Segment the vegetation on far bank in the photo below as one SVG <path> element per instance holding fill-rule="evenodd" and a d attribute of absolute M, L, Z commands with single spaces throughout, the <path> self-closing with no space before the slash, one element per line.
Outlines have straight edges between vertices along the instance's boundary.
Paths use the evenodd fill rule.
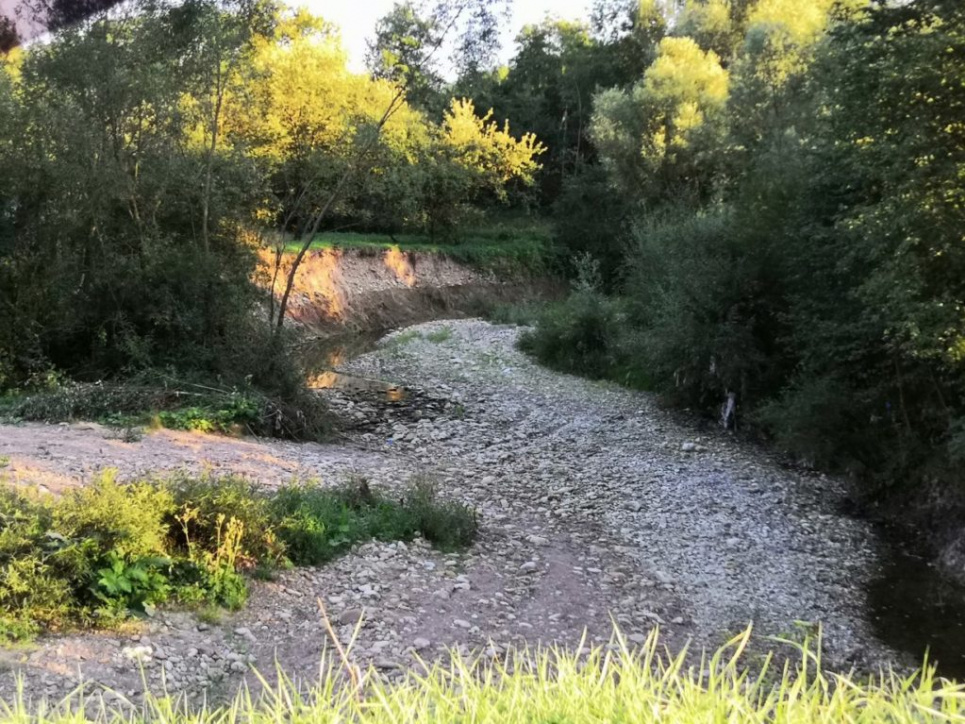
<path fill-rule="evenodd" d="M 193 477 L 185 475 L 121 483 L 109 469 L 82 487 L 71 489 L 58 497 L 0 479 L 0 642 L 23 641 L 43 631 L 59 631 L 76 627 L 111 627 L 130 617 L 149 615 L 160 605 L 241 607 L 247 598 L 246 575 L 270 575 L 274 570 L 295 565 L 319 565 L 369 539 L 409 540 L 418 535 L 446 551 L 468 547 L 476 537 L 477 521 L 474 511 L 458 503 L 438 500 L 432 480 L 416 477 L 398 499 L 370 489 L 365 479 L 354 479 L 339 487 L 326 487 L 313 483 L 290 483 L 272 492 L 242 477 Z"/>
<path fill-rule="evenodd" d="M 327 439 L 333 427 L 324 401 L 309 391 L 296 388 L 287 396 L 270 395 L 250 384 L 240 388 L 214 387 L 217 381 L 201 383 L 173 379 L 156 373 L 142 373 L 121 382 L 86 383 L 53 379 L 40 386 L 10 392 L 0 398 L 0 422 L 38 421 L 47 422 L 93 421 L 124 430 L 126 435 L 137 438 L 142 428 L 164 428 L 197 432 L 231 434 L 246 434 L 301 440 L 321 441 Z"/>
<path fill-rule="evenodd" d="M 426 234 L 397 233 L 328 232 L 317 235 L 310 246 L 310 250 L 335 249 L 351 249 L 374 253 L 396 250 L 404 252 L 441 255 L 470 266 L 510 274 L 527 273 L 533 275 L 557 273 L 561 265 L 559 253 L 553 243 L 550 227 L 539 220 L 503 225 L 487 221 L 479 228 L 464 232 L 454 240 L 446 242 L 436 241 Z M 300 246 L 298 242 L 287 242 L 285 248 L 287 253 L 295 252 Z"/>
<path fill-rule="evenodd" d="M 959 722 L 963 715 L 963 686 L 936 678 L 931 670 L 908 676 L 886 673 L 874 678 L 822 673 L 814 646 L 803 644 L 798 662 L 779 669 L 773 662 L 758 675 L 748 673 L 741 660 L 748 634 L 738 636 L 716 652 L 705 656 L 698 668 L 688 665 L 684 654 L 674 656 L 660 648 L 656 632 L 635 651 L 619 636 L 613 648 L 595 646 L 578 655 L 560 649 L 537 651 L 511 649 L 498 659 L 468 658 L 454 653 L 451 662 L 431 663 L 397 681 L 387 681 L 375 670 L 351 671 L 351 646 L 342 665 L 331 663 L 309 689 L 279 672 L 278 682 L 257 697 L 244 690 L 225 706 L 194 706 L 184 698 L 146 695 L 142 701 L 100 701 L 98 693 L 50 703 L 43 709 L 24 701 L 2 702 L 7 718 L 44 724 L 65 724 L 81 719 L 99 724 L 122 720 L 212 723 L 242 721 L 251 723 L 289 721 L 414 722 L 432 721 L 513 724 L 520 722 L 618 723 L 670 721 L 686 724 L 715 721 L 787 724 L 822 722 Z"/>
<path fill-rule="evenodd" d="M 406 98 L 415 81 L 402 67 L 384 67 L 380 73 L 351 72 L 336 30 L 320 17 L 273 2 L 196 0 L 176 5 L 139 0 L 81 23 L 64 23 L 44 42 L 5 50 L 0 59 L 0 280 L 0 393 L 44 391 L 52 378 L 73 393 L 70 382 L 123 384 L 159 374 L 220 390 L 243 390 L 285 412 L 286 425 L 269 424 L 274 412 L 258 412 L 260 433 L 300 436 L 298 420 L 322 412 L 305 393 L 305 377 L 296 359 L 285 313 L 301 254 L 282 274 L 278 237 L 293 236 L 301 249 L 309 248 L 320 232 L 345 225 L 427 236 L 435 243 L 452 243 L 467 225 L 494 208 L 522 205 L 543 148 L 532 134 L 519 133 L 454 92 L 435 114 Z M 484 0 L 447 0 L 438 2 L 439 26 L 459 33 L 465 52 L 484 45 L 478 22 L 492 22 L 492 10 Z M 452 253 L 484 266 L 539 264 L 544 254 L 535 236 L 515 243 L 467 244 Z M 257 261 L 267 257 L 277 262 L 266 274 Z M 322 419 L 313 419 L 307 430 L 324 427 Z"/>
<path fill-rule="evenodd" d="M 965 99 L 965 65 L 954 60 L 965 54 L 965 4 L 943 0 L 868 3 L 825 0 L 806 3 L 763 0 L 737 3 L 697 0 L 685 3 L 673 22 L 642 10 L 625 36 L 646 46 L 638 76 L 595 94 L 585 116 L 585 164 L 565 179 L 556 200 L 554 221 L 557 241 L 596 260 L 592 283 L 579 283 L 568 301 L 547 310 L 522 346 L 552 367 L 656 390 L 668 401 L 726 419 L 726 425 L 761 431 L 805 464 L 849 474 L 869 497 L 890 502 L 903 519 L 918 511 L 917 524 L 961 561 L 962 464 L 965 448 L 965 256 L 963 252 L 965 143 L 960 122 Z M 587 49 L 565 43 L 570 29 L 549 23 L 542 35 L 564 41 L 526 60 L 557 58 L 575 63 Z"/>

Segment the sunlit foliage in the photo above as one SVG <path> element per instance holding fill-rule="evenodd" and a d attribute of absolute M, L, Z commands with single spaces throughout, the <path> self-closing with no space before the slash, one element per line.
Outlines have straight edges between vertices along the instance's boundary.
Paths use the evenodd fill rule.
<path fill-rule="evenodd" d="M 683 192 L 700 195 L 708 181 L 709 172 L 701 155 L 710 144 L 719 144 L 723 133 L 723 110 L 727 101 L 728 75 L 714 51 L 704 51 L 689 37 L 668 37 L 661 41 L 655 61 L 645 73 L 643 79 L 628 90 L 611 89 L 598 96 L 593 122 L 592 136 L 618 184 L 625 189 L 651 189 L 643 194 L 677 194 Z"/>
<path fill-rule="evenodd" d="M 541 148 L 531 136 L 516 137 L 470 103 L 455 103 L 444 124 L 405 100 L 408 78 L 351 72 L 335 27 L 303 10 L 291 10 L 264 0 L 193 0 L 171 5 L 143 0 L 61 31 L 49 40 L 7 57 L 0 72 L 0 159 L 8 170 L 0 180 L 0 351 L 0 383 L 11 386 L 48 378 L 53 369 L 95 379 L 161 367 L 238 382 L 272 385 L 294 372 L 272 355 L 246 349 L 281 344 L 275 331 L 268 342 L 253 312 L 263 300 L 254 280 L 255 244 L 278 231 L 300 234 L 341 224 L 392 231 L 424 231 L 444 217 L 445 239 L 451 240 L 475 203 L 505 203 L 515 186 L 531 182 Z M 471 0 L 440 4 L 439 13 L 472 10 Z"/>

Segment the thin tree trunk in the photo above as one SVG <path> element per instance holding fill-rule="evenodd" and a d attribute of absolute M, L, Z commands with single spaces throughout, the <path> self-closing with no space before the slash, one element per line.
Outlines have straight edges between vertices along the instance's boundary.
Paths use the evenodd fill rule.
<path fill-rule="evenodd" d="M 275 335 L 281 335 L 291 293 L 299 266 L 307 253 L 321 224 L 365 157 L 378 140 L 384 127 L 393 114 L 397 111 L 405 94 L 405 90 L 402 86 L 394 96 L 376 126 L 375 132 L 360 150 L 355 159 L 345 171 L 319 212 L 306 225 L 302 232 L 302 244 L 294 260 L 288 273 L 285 288 L 280 301 L 275 326 Z"/>
<path fill-rule="evenodd" d="M 217 147 L 220 116 L 223 102 L 224 92 L 220 57 L 219 57 L 216 78 L 216 99 L 211 130 L 211 139 L 207 155 L 202 202 L 202 241 L 205 254 L 210 252 L 209 234 L 210 200 L 213 181 L 213 164 Z"/>
<path fill-rule="evenodd" d="M 354 174 L 360 162 L 378 140 L 384 127 L 393 114 L 400 108 L 407 92 L 408 80 L 399 87 L 378 123 L 373 136 L 358 153 L 355 163 L 350 165 L 321 209 L 302 232 L 302 245 L 295 257 L 288 273 L 284 292 L 280 301 L 274 335 L 279 336 L 282 331 L 291 293 L 299 266 L 307 253 L 322 221 L 328 213 L 349 180 Z M 460 3 L 456 3 L 456 10 L 449 19 L 448 23 L 437 39 L 436 43 L 427 57 L 427 61 L 431 59 L 439 49 L 450 31 L 466 8 Z"/>

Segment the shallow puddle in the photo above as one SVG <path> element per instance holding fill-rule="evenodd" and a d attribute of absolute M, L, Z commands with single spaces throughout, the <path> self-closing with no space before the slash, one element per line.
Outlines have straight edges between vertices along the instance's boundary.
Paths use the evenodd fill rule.
<path fill-rule="evenodd" d="M 929 661 L 936 663 L 940 675 L 961 680 L 965 678 L 965 587 L 944 577 L 928 559 L 915 554 L 906 546 L 886 539 L 889 534 L 882 533 L 883 544 L 881 553 L 884 565 L 878 576 L 870 584 L 868 590 L 868 617 L 878 637 L 892 648 L 910 653 L 918 662 L 922 661 L 927 652 Z"/>
<path fill-rule="evenodd" d="M 403 402 L 408 394 L 406 389 L 398 385 L 381 380 L 352 375 L 337 371 L 338 367 L 355 357 L 376 348 L 378 340 L 383 336 L 383 332 L 373 333 L 342 335 L 317 340 L 305 346 L 301 351 L 302 359 L 308 374 L 307 385 L 313 389 L 333 389 L 353 393 L 361 393 L 383 397 L 386 402 Z"/>

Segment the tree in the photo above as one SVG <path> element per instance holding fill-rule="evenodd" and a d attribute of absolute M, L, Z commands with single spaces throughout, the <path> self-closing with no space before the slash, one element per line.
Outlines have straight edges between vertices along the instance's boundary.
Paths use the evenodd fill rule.
<path fill-rule="evenodd" d="M 0 54 L 5 54 L 9 52 L 20 43 L 20 39 L 15 22 L 13 18 L 5 15 L 0 15 Z"/>
<path fill-rule="evenodd" d="M 371 154 L 377 147 L 383 131 L 395 115 L 405 107 L 406 85 L 396 86 L 385 106 L 384 111 L 375 123 L 369 125 L 356 136 L 360 139 L 349 162 L 325 200 L 303 225 L 300 237 L 300 246 L 291 264 L 279 303 L 275 328 L 279 335 L 283 327 L 288 303 L 299 266 L 310 248 L 318 230 L 350 183 L 364 170 L 371 160 Z M 498 0 L 450 0 L 437 4 L 433 16 L 442 31 L 436 35 L 438 47 L 445 41 L 447 34 L 464 15 L 468 14 L 469 21 L 460 38 L 460 43 L 468 60 L 479 56 L 484 50 L 475 48 L 472 43 L 481 42 L 484 38 L 479 29 L 485 30 L 494 21 L 491 9 Z M 307 198 L 307 194 L 303 194 L 296 201 Z"/>
<path fill-rule="evenodd" d="M 702 50 L 691 38 L 667 37 L 660 42 L 657 57 L 642 79 L 629 90 L 610 89 L 597 96 L 591 134 L 618 187 L 647 204 L 673 199 L 706 200 L 712 193 L 715 174 L 721 159 L 719 153 L 726 125 L 724 112 L 728 96 L 729 77 L 714 52 Z"/>
<path fill-rule="evenodd" d="M 11 361 L 12 379 L 24 380 L 50 366 L 97 379 L 154 366 L 227 374 L 235 346 L 245 337 L 255 292 L 250 283 L 251 257 L 238 237 L 239 223 L 247 214 L 253 184 L 244 165 L 219 154 L 210 188 L 221 189 L 222 204 L 210 206 L 210 250 L 204 252 L 200 225 L 208 159 L 202 147 L 190 143 L 191 125 L 184 103 L 191 84 L 184 70 L 185 50 L 198 35 L 194 17 L 146 4 L 61 31 L 50 42 L 28 49 L 14 83 L 12 121 L 4 131 L 7 139 L 17 139 L 16 173 L 3 214 L 8 239 L 0 260 L 0 302 L 17 332 L 1 344 Z"/>
<path fill-rule="evenodd" d="M 434 12 L 436 25 L 441 28 L 453 28 L 456 33 L 450 61 L 460 77 L 469 77 L 479 74 L 492 66 L 500 47 L 499 35 L 500 23 L 508 19 L 511 7 L 511 0 L 476 0 L 469 2 L 439 3 Z"/>
<path fill-rule="evenodd" d="M 443 83 L 435 53 L 441 43 L 437 35 L 443 29 L 431 19 L 421 17 L 411 2 L 395 3 L 392 10 L 377 21 L 374 39 L 369 42 L 366 63 L 373 77 L 385 79 L 407 88 L 407 99 L 411 105 L 425 111 L 438 111 Z"/>
<path fill-rule="evenodd" d="M 243 95 L 258 35 L 270 33 L 274 17 L 274 7 L 261 0 L 189 0 L 172 11 L 172 23 L 179 28 L 191 29 L 184 36 L 182 71 L 191 84 L 186 109 L 199 129 L 204 151 L 204 173 L 202 182 L 200 231 L 203 248 L 208 252 L 215 166 L 224 132 L 225 112 L 229 94 Z"/>

